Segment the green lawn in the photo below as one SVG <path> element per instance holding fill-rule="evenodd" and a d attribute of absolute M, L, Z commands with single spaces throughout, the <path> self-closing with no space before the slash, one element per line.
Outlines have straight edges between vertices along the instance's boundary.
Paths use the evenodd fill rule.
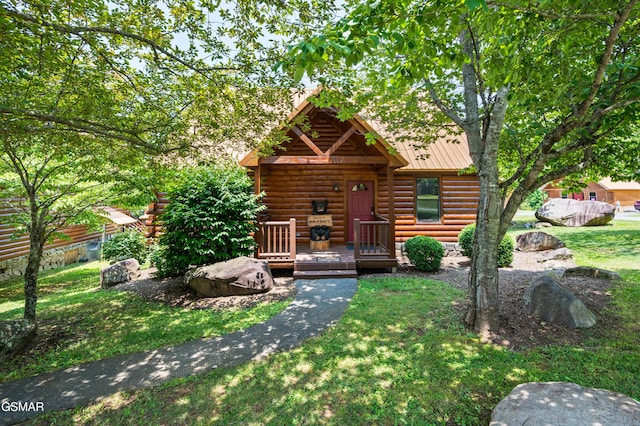
<path fill-rule="evenodd" d="M 465 302 L 465 293 L 445 283 L 422 279 L 380 278 L 360 280 L 359 288 L 346 314 L 334 329 L 292 351 L 273 355 L 263 362 L 253 362 L 234 368 L 220 369 L 206 375 L 173 381 L 163 386 L 133 393 L 120 393 L 98 404 L 48 416 L 31 424 L 201 424 L 288 425 L 311 424 L 352 425 L 385 424 L 446 424 L 469 425 L 486 424 L 494 405 L 520 383 L 531 381 L 570 381 L 585 386 L 606 388 L 640 399 L 640 335 L 636 317 L 640 306 L 640 276 L 636 270 L 640 237 L 640 223 L 618 223 L 612 226 L 597 228 L 553 229 L 575 253 L 579 263 L 617 270 L 625 279 L 614 287 L 610 309 L 618 313 L 620 327 L 605 338 L 587 338 L 584 344 L 573 346 L 553 346 L 518 352 L 483 343 L 463 328 L 457 304 Z"/>
<path fill-rule="evenodd" d="M 263 321 L 284 309 L 288 302 L 264 304 L 249 310 L 229 310 L 223 311 L 179 309 L 156 303 L 151 303 L 130 292 L 106 291 L 99 288 L 99 269 L 107 263 L 94 262 L 60 269 L 43 274 L 39 280 L 37 313 L 40 330 L 50 336 L 45 348 L 29 351 L 26 356 L 0 361 L 0 381 L 12 380 L 99 359 L 172 345 L 205 337 L 211 337 L 233 332 Z M 17 279 L 0 283 L 0 321 L 22 318 L 24 304 L 23 281 Z"/>

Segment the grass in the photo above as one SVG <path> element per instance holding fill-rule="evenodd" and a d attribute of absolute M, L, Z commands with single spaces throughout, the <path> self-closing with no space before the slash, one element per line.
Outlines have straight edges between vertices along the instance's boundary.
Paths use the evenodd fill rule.
<path fill-rule="evenodd" d="M 85 362 L 172 345 L 205 337 L 212 337 L 236 331 L 266 320 L 282 310 L 288 302 L 263 304 L 249 310 L 229 310 L 221 311 L 180 309 L 149 302 L 130 292 L 104 291 L 99 288 L 99 269 L 107 263 L 94 262 L 60 269 L 43 274 L 39 280 L 38 299 L 38 322 L 41 331 L 48 331 L 52 338 L 66 343 L 49 342 L 44 349 L 34 351 L 17 366 L 15 358 L 0 362 L 0 381 L 7 381 L 64 368 Z M 23 282 L 19 279 L 0 283 L 0 321 L 21 318 L 24 304 Z"/>
<path fill-rule="evenodd" d="M 362 279 L 350 307 L 334 329 L 294 350 L 270 356 L 267 360 L 214 371 L 206 375 L 172 381 L 160 387 L 132 393 L 119 393 L 98 404 L 45 416 L 31 424 L 200 424 L 289 425 L 312 424 L 347 425 L 374 424 L 446 424 L 469 425 L 487 424 L 492 407 L 518 384 L 531 381 L 571 381 L 581 385 L 609 389 L 640 399 L 640 336 L 636 318 L 640 303 L 640 278 L 632 268 L 640 237 L 640 222 L 597 228 L 553 229 L 548 232 L 558 232 L 581 262 L 593 262 L 602 268 L 618 270 L 625 279 L 613 290 L 611 307 L 621 319 L 618 328 L 602 339 L 588 338 L 583 345 L 545 347 L 519 352 L 483 343 L 463 328 L 457 304 L 465 300 L 466 295 L 448 284 L 425 279 L 387 278 Z M 616 249 L 609 257 L 589 253 Z"/>

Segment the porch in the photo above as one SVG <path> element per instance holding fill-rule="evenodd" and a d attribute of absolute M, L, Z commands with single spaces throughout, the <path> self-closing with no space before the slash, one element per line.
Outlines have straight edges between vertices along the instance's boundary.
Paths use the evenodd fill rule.
<path fill-rule="evenodd" d="M 357 277 L 357 269 L 368 268 L 394 268 L 398 265 L 395 253 L 395 243 L 389 221 L 381 217 L 377 217 L 372 221 L 362 221 L 356 218 L 353 222 L 354 236 L 354 243 L 346 243 L 329 241 L 329 248 L 320 250 L 313 250 L 308 242 L 302 243 L 297 242 L 297 221 L 293 218 L 288 221 L 267 221 L 259 223 L 259 229 L 256 235 L 257 246 L 256 257 L 268 261 L 271 267 L 275 269 L 293 269 L 295 278 Z"/>

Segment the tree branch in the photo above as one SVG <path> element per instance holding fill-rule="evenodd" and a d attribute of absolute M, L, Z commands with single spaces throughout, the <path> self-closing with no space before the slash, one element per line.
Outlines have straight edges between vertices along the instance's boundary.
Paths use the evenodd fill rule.
<path fill-rule="evenodd" d="M 431 99 L 434 103 L 445 115 L 459 126 L 459 127 L 464 129 L 465 123 L 463 119 L 459 115 L 454 112 L 454 110 L 445 105 L 441 98 L 437 94 L 430 80 L 426 79 L 425 81 Z"/>
<path fill-rule="evenodd" d="M 200 74 L 212 71 L 240 71 L 239 67 L 210 67 L 200 68 L 174 54 L 153 40 L 130 32 L 107 27 L 97 26 L 76 26 L 51 22 L 32 15 L 8 9 L 4 7 L 0 7 L 0 11 L 4 14 L 18 20 L 42 26 L 51 28 L 62 33 L 73 34 L 79 36 L 84 33 L 94 33 L 114 35 L 137 41 L 151 48 L 156 56 L 158 51 L 189 69 Z"/>
<path fill-rule="evenodd" d="M 26 117 L 40 121 L 44 123 L 56 123 L 64 125 L 75 131 L 81 133 L 85 132 L 96 136 L 100 136 L 121 141 L 154 152 L 158 152 L 162 151 L 157 147 L 144 141 L 139 135 L 139 132 L 119 128 L 78 118 L 66 118 L 55 115 L 42 113 L 37 111 L 33 111 L 21 109 L 15 109 L 4 106 L 0 106 L 0 114 L 5 114 Z"/>
<path fill-rule="evenodd" d="M 514 5 L 513 3 L 503 3 L 503 2 L 487 0 L 487 6 L 501 7 L 502 8 L 525 12 L 539 15 L 546 18 L 568 20 L 591 20 L 606 17 L 614 17 L 617 15 L 613 13 L 599 13 L 601 14 L 593 13 L 571 14 L 562 14 L 549 12 L 527 6 Z"/>

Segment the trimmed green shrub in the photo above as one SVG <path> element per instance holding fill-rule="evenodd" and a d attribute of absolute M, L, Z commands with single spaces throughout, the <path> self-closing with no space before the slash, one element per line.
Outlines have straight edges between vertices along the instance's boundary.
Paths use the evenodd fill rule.
<path fill-rule="evenodd" d="M 202 167 L 186 170 L 183 176 L 169 192 L 169 204 L 161 217 L 163 224 L 163 232 L 158 241 L 159 247 L 154 256 L 159 276 L 172 276 L 184 273 L 191 265 L 195 266 L 214 263 L 241 256 L 247 256 L 253 253 L 255 243 L 251 234 L 256 231 L 256 216 L 263 208 L 259 202 L 260 197 L 254 194 L 254 185 L 244 169 L 237 165 L 223 165 L 214 167 Z"/>
<path fill-rule="evenodd" d="M 471 258 L 473 250 L 473 241 L 475 230 L 475 222 L 464 227 L 460 232 L 458 236 L 458 242 L 460 245 L 462 250 L 462 254 L 467 257 Z"/>
<path fill-rule="evenodd" d="M 498 267 L 506 267 L 512 264 L 513 258 L 513 253 L 515 245 L 513 238 L 507 235 L 505 235 L 498 248 Z M 462 249 L 462 254 L 467 257 L 471 258 L 473 253 L 473 242 L 476 225 L 475 222 L 462 229 L 458 236 L 458 241 Z"/>
<path fill-rule="evenodd" d="M 442 258 L 444 255 L 444 248 L 442 244 L 433 238 L 426 236 L 416 236 L 409 239 L 405 244 L 405 250 L 410 261 L 419 271 L 432 272 L 437 272 L 440 268 Z"/>
<path fill-rule="evenodd" d="M 515 242 L 511 236 L 505 235 L 500 244 L 498 248 L 498 260 L 497 258 L 498 267 L 507 267 L 512 264 L 514 255 Z"/>
<path fill-rule="evenodd" d="M 528 196 L 523 204 L 532 210 L 538 210 L 544 203 L 548 197 L 547 193 L 541 190 L 536 189 Z"/>
<path fill-rule="evenodd" d="M 103 244 L 102 250 L 103 258 L 111 262 L 132 258 L 134 258 L 141 264 L 147 261 L 148 251 L 145 238 L 143 234 L 136 230 L 128 230 L 126 231 L 117 233 L 110 239 Z"/>

